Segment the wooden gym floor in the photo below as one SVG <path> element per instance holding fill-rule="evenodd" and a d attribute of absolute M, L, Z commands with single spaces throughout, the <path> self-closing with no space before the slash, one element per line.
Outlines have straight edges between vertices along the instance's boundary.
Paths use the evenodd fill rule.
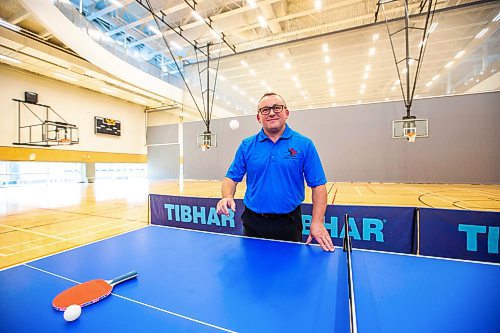
<path fill-rule="evenodd" d="M 147 198 L 149 193 L 206 197 L 220 197 L 220 182 L 200 181 L 185 181 L 182 191 L 177 181 L 117 180 L 107 180 L 89 184 L 68 184 L 64 183 L 0 188 L 0 269 L 21 263 L 146 226 L 148 222 Z M 500 212 L 500 185 L 455 185 L 364 183 L 330 183 L 326 185 L 329 192 L 328 202 L 345 205 L 372 205 L 425 207 L 493 211 Z M 236 198 L 243 198 L 245 188 L 244 184 L 239 184 Z M 310 190 L 307 190 L 305 202 L 311 202 Z"/>

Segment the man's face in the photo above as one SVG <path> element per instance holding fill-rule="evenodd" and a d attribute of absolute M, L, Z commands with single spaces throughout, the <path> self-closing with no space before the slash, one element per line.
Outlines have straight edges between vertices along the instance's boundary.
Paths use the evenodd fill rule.
<path fill-rule="evenodd" d="M 276 133 L 284 129 L 286 121 L 289 115 L 289 110 L 284 106 L 283 109 L 280 113 L 275 113 L 272 109 L 268 115 L 265 115 L 258 111 L 257 119 L 264 129 L 265 132 L 272 133 Z M 285 105 L 284 101 L 280 97 L 275 95 L 274 95 L 264 97 L 259 103 L 258 110 L 264 107 L 272 107 L 276 105 Z"/>

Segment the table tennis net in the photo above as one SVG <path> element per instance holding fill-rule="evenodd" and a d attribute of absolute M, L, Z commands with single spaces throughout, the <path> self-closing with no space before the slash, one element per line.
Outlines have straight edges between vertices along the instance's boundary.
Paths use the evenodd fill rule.
<path fill-rule="evenodd" d="M 343 251 L 346 253 L 347 271 L 348 290 L 349 298 L 349 325 L 351 333 L 357 333 L 356 307 L 355 302 L 352 267 L 352 240 L 349 231 L 349 215 L 345 214 L 343 247 Z"/>

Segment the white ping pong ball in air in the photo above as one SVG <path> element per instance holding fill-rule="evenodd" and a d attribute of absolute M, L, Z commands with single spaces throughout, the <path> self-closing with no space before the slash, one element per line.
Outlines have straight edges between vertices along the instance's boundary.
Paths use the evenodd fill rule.
<path fill-rule="evenodd" d="M 230 121 L 229 126 L 232 130 L 235 130 L 239 128 L 239 124 L 238 120 L 233 119 L 233 120 Z"/>
<path fill-rule="evenodd" d="M 71 305 L 66 308 L 66 309 L 63 316 L 65 320 L 70 322 L 75 320 L 78 319 L 81 314 L 81 307 L 78 305 Z"/>

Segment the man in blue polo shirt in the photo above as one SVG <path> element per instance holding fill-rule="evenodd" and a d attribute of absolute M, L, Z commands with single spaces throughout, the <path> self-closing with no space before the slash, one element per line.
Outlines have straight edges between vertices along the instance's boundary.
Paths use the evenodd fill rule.
<path fill-rule="evenodd" d="M 267 93 L 259 100 L 257 119 L 263 126 L 258 134 L 243 140 L 222 184 L 222 198 L 217 205 L 217 213 L 229 215 L 228 209 L 235 210 L 234 196 L 237 184 L 247 175 L 246 183 L 247 187 L 244 199 L 245 210 L 242 215 L 245 236 L 301 242 L 302 234 L 302 223 L 300 205 L 305 198 L 304 179 L 312 191 L 313 210 L 309 236 L 306 243 L 310 243 L 313 237 L 325 251 L 334 251 L 332 240 L 323 223 L 327 203 L 326 178 L 317 151 L 310 139 L 292 130 L 286 123 L 289 113 L 283 98 L 275 93 Z"/>

